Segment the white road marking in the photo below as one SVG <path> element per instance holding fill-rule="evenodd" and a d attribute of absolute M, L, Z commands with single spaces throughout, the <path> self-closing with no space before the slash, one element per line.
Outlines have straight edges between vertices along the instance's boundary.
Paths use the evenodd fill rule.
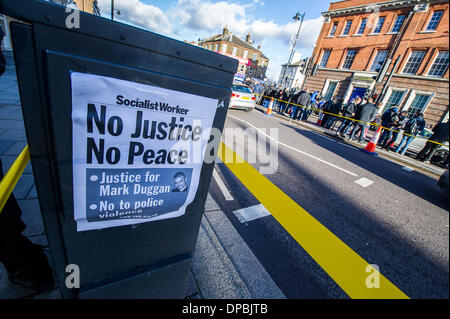
<path fill-rule="evenodd" d="M 213 177 L 214 179 L 218 185 L 224 196 L 227 201 L 230 201 L 234 199 L 228 190 L 226 186 L 222 180 L 220 176 L 217 172 L 215 168 L 214 167 L 213 173 Z"/>
<path fill-rule="evenodd" d="M 374 183 L 370 180 L 366 178 L 361 178 L 354 182 L 357 184 L 358 184 L 363 187 L 366 187 Z"/>
<path fill-rule="evenodd" d="M 351 148 L 355 150 L 359 150 L 359 149 L 353 146 L 351 146 L 345 143 L 339 142 L 337 143 L 347 147 Z"/>
<path fill-rule="evenodd" d="M 241 209 L 234 211 L 233 212 L 239 220 L 241 223 L 245 223 L 260 218 L 271 215 L 269 211 L 261 204 L 257 205 Z"/>
<path fill-rule="evenodd" d="M 284 146 L 290 149 L 317 160 L 323 163 L 333 167 L 346 173 L 356 177 L 358 175 L 326 161 L 309 154 L 299 150 L 291 146 L 277 140 L 272 137 L 259 129 L 250 123 L 230 115 L 226 115 L 237 120 L 243 122 L 252 127 L 259 132 L 267 137 L 271 139 L 280 145 Z"/>
<path fill-rule="evenodd" d="M 335 140 L 331 138 L 325 136 L 319 133 L 313 131 L 309 131 L 312 133 L 321 137 L 329 140 L 335 142 Z"/>
<path fill-rule="evenodd" d="M 403 166 L 402 169 L 410 172 L 414 171 L 415 170 L 409 167 Z"/>

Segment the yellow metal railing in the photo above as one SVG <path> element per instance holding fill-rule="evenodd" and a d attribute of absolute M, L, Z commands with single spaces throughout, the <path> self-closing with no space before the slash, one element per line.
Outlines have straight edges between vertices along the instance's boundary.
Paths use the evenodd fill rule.
<path fill-rule="evenodd" d="M 8 199 L 27 165 L 30 160 L 30 156 L 29 152 L 28 145 L 27 145 L 9 169 L 0 182 L 0 213 L 1 213 Z"/>

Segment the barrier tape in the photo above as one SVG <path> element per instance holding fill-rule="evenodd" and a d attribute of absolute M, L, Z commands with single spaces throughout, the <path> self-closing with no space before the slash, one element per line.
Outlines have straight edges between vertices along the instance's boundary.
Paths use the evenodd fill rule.
<path fill-rule="evenodd" d="M 0 213 L 1 213 L 8 199 L 27 165 L 30 160 L 30 156 L 29 152 L 28 145 L 27 145 L 11 166 L 0 182 Z"/>
<path fill-rule="evenodd" d="M 328 114 L 337 117 L 350 120 L 353 122 L 359 122 L 367 124 L 373 126 L 382 127 L 380 128 L 385 129 L 394 132 L 401 133 L 404 135 L 413 137 L 426 140 L 428 142 L 443 146 L 447 146 L 447 145 L 434 141 L 430 140 L 427 138 L 402 132 L 399 130 L 397 130 L 381 126 L 380 124 L 372 122 L 366 122 L 350 118 L 337 114 L 335 114 L 318 109 L 304 106 L 290 102 L 259 94 L 255 93 L 253 93 L 253 94 L 261 96 L 263 98 L 267 98 L 286 103 L 288 103 L 288 106 L 293 105 L 301 107 L 306 109 L 310 109 L 315 110 L 324 114 Z"/>

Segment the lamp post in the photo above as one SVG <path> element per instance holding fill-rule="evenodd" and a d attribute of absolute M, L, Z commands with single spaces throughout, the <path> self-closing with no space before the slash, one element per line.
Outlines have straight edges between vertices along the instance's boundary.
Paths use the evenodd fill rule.
<path fill-rule="evenodd" d="M 293 20 L 298 21 L 300 21 L 299 29 L 298 30 L 294 41 L 286 67 L 284 70 L 282 78 L 282 84 L 284 82 L 285 78 L 286 71 L 289 66 L 291 63 L 293 56 L 296 43 L 302 24 L 305 15 L 305 11 L 302 15 L 298 11 L 295 16 L 294 15 Z"/>
<path fill-rule="evenodd" d="M 114 0 L 111 0 L 111 20 L 114 20 Z M 121 15 L 121 14 L 120 10 L 115 10 L 117 11 L 117 15 Z"/>

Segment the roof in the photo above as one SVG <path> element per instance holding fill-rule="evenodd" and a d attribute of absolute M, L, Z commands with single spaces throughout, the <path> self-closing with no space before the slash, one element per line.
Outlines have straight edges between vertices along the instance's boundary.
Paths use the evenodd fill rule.
<path fill-rule="evenodd" d="M 202 41 L 203 42 L 225 41 L 226 41 L 248 49 L 259 52 L 261 57 L 265 59 L 269 60 L 269 58 L 265 56 L 262 52 L 247 42 L 242 40 L 236 36 L 231 33 L 229 33 L 225 35 L 219 34 L 217 34 Z"/>

